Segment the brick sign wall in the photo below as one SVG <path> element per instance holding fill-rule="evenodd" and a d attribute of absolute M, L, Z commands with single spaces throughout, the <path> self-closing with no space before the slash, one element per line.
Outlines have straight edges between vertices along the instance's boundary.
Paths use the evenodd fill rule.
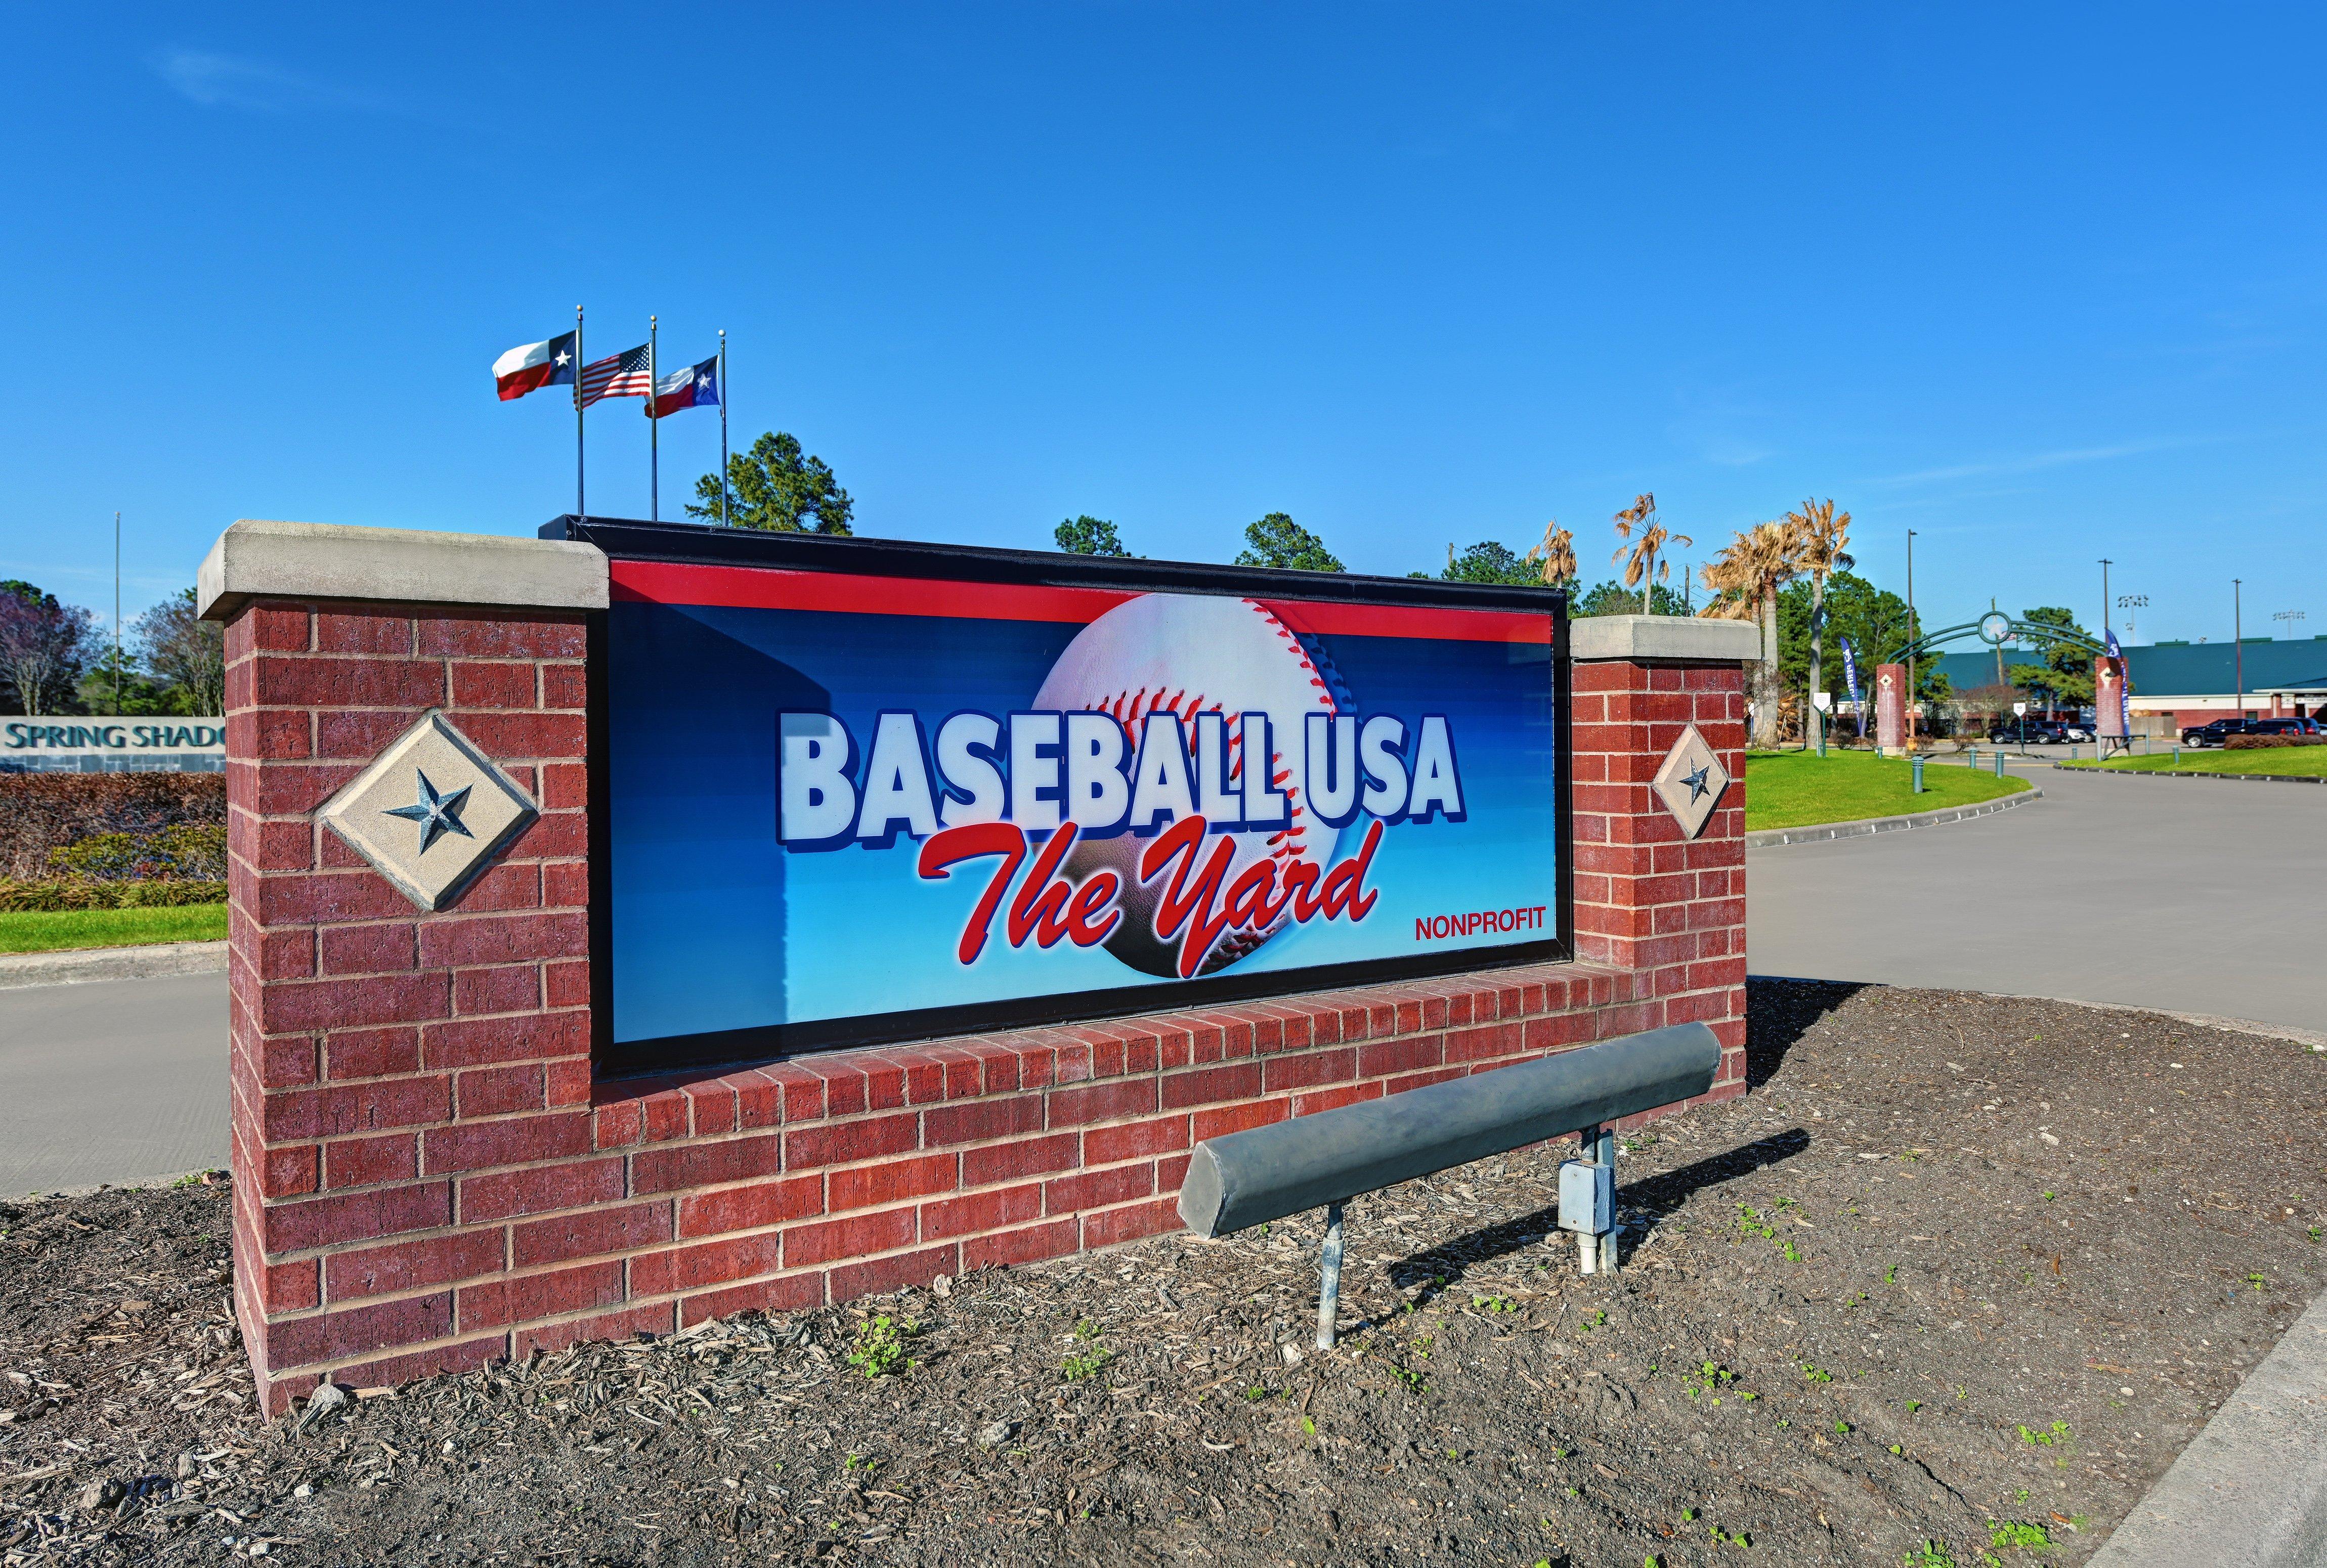
<path fill-rule="evenodd" d="M 1744 927 L 1742 785 L 1690 843 L 1649 790 L 1663 753 L 1692 722 L 1733 776 L 1742 773 L 1742 692 L 1735 661 L 1583 654 L 1575 672 L 1575 961 L 1058 1028 L 801 1056 L 782 1063 L 652 1080 L 596 1078 L 590 1060 L 584 637 L 588 604 L 491 609 L 429 602 L 478 592 L 473 564 L 413 603 L 301 598 L 230 558 L 221 583 L 204 573 L 210 612 L 228 621 L 236 1296 L 255 1370 L 273 1410 L 324 1379 L 377 1385 L 589 1339 L 663 1331 L 743 1308 L 789 1309 L 1121 1242 L 1171 1227 L 1189 1149 L 1205 1137 L 1673 1022 L 1710 1022 L 1728 1050 L 1714 1097 L 1743 1093 Z M 428 709 L 439 708 L 540 805 L 540 816 L 451 908 L 424 914 L 314 819 L 319 807 Z"/>

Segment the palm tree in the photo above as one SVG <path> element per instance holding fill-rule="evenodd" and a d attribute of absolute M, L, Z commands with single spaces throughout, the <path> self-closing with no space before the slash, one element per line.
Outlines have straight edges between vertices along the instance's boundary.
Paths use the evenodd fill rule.
<path fill-rule="evenodd" d="M 1526 559 L 1531 563 L 1539 563 L 1541 579 L 1548 586 L 1557 586 L 1576 578 L 1578 570 L 1571 532 L 1559 526 L 1555 518 L 1548 522 L 1542 542 L 1527 553 Z"/>
<path fill-rule="evenodd" d="M 1643 491 L 1631 506 L 1614 514 L 1613 524 L 1620 539 L 1633 541 L 1629 549 L 1621 546 L 1611 559 L 1625 563 L 1624 585 L 1641 590 L 1641 613 L 1652 613 L 1652 590 L 1656 582 L 1669 580 L 1669 563 L 1657 560 L 1660 548 L 1668 542 L 1693 546 L 1693 538 L 1668 532 L 1656 517 L 1654 494 Z"/>
<path fill-rule="evenodd" d="M 1832 499 L 1821 501 L 1808 499 L 1799 509 L 1787 514 L 1786 524 L 1794 530 L 1799 545 L 1799 566 L 1809 575 L 1811 589 L 1809 696 L 1806 717 L 1808 743 L 1814 749 L 1819 742 L 1823 719 L 1815 704 L 1815 694 L 1822 689 L 1823 596 L 1827 579 L 1836 569 L 1849 569 L 1855 562 L 1846 551 L 1852 515 L 1846 511 L 1836 515 Z"/>
<path fill-rule="evenodd" d="M 1762 657 L 1751 679 L 1753 701 L 1752 742 L 1761 749 L 1773 748 L 1778 739 L 1778 646 L 1776 605 L 1780 588 L 1799 572 L 1800 541 L 1797 526 L 1786 519 L 1759 524 L 1736 535 L 1701 572 L 1712 597 L 1700 616 L 1755 621 L 1762 630 Z"/>

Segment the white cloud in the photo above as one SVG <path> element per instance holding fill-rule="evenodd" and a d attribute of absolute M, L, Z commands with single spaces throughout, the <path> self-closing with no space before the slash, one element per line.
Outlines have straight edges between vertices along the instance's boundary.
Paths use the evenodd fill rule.
<path fill-rule="evenodd" d="M 198 106 L 269 113 L 316 108 L 361 108 L 379 107 L 369 98 L 267 63 L 206 51 L 172 48 L 152 57 L 151 66 L 173 90 Z"/>
<path fill-rule="evenodd" d="M 2064 465 L 2107 460 L 2150 452 L 2182 443 L 2150 442 L 2108 446 L 2057 450 L 2004 460 L 1961 464 L 1874 478 L 1867 481 L 1874 484 L 1908 485 L 2020 474 Z"/>

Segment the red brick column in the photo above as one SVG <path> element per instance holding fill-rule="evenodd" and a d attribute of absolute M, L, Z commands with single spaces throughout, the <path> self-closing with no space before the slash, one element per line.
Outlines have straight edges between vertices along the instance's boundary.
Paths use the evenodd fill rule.
<path fill-rule="evenodd" d="M 1727 1055 L 1713 1098 L 1742 1094 L 1744 1087 L 1745 868 L 1743 671 L 1739 664 L 1612 659 L 1575 663 L 1572 678 L 1572 724 L 1575 955 L 1577 959 L 1651 980 L 1603 1036 L 1685 1022 L 1707 1022 L 1722 1038 Z M 1693 723 L 1732 780 L 1699 835 L 1690 842 L 1649 785 L 1668 751 Z"/>
<path fill-rule="evenodd" d="M 269 1369 L 335 1362 L 425 1341 L 439 1347 L 410 1361 L 414 1369 L 477 1363 L 507 1349 L 492 1307 L 476 1299 L 457 1311 L 454 1282 L 501 1272 L 508 1238 L 497 1230 L 453 1230 L 464 1177 L 587 1148 L 591 1137 L 584 630 L 580 614 L 254 600 L 227 624 L 232 1114 L 237 1310 L 262 1385 Z M 541 803 L 542 815 L 451 910 L 425 916 L 313 817 L 316 808 L 431 706 L 438 707 Z M 371 1375 L 390 1379 L 405 1368 L 389 1361 Z"/>

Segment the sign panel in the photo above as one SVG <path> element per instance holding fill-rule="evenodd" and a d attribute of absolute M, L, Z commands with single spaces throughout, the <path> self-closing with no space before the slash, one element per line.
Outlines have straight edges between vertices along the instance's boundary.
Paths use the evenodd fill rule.
<path fill-rule="evenodd" d="M 1072 557 L 934 551 L 901 563 L 876 546 L 819 540 L 818 567 L 614 558 L 603 658 L 608 1058 L 616 1065 L 659 1065 L 1134 1011 L 1563 954 L 1564 799 L 1554 653 L 1565 630 L 1553 595 L 1522 590 L 1437 593 L 1350 579 L 1331 584 L 1346 596 L 1375 588 L 1405 602 L 1302 596 L 1305 575 L 1112 564 L 1088 582 Z M 997 568 L 1031 560 L 1049 582 Z M 937 575 L 950 555 L 977 572 Z"/>
<path fill-rule="evenodd" d="M 38 716 L 0 718 L 0 770 L 221 770 L 224 761 L 225 720 L 218 717 L 150 716 L 146 717 Z"/>

